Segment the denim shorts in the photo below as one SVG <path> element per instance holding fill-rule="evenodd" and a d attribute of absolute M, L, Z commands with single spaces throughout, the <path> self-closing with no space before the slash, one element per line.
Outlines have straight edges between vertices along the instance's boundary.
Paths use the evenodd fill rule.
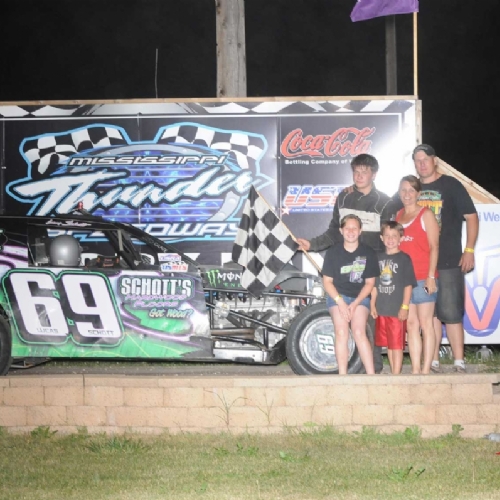
<path fill-rule="evenodd" d="M 438 298 L 436 308 L 436 314 L 440 321 L 447 324 L 462 323 L 465 310 L 465 279 L 464 274 L 459 267 L 450 269 L 439 270 L 440 275 L 439 282 Z"/>
<path fill-rule="evenodd" d="M 349 297 L 345 295 L 341 294 L 340 294 L 346 304 L 349 305 L 354 302 L 356 298 Z M 332 306 L 336 306 L 337 304 L 328 294 L 327 297 L 326 302 L 328 309 L 332 307 Z M 366 297 L 368 298 L 363 299 L 359 305 L 365 306 L 369 311 L 370 309 L 370 297 Z"/>
<path fill-rule="evenodd" d="M 410 303 L 416 305 L 430 302 L 435 303 L 437 299 L 437 291 L 431 294 L 427 294 L 424 290 L 426 280 L 417 280 L 417 287 L 413 288 Z M 438 283 L 436 280 L 436 286 Z"/>

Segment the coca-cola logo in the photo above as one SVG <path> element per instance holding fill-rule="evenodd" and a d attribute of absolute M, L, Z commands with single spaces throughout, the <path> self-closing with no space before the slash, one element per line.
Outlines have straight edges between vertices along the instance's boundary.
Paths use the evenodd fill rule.
<path fill-rule="evenodd" d="M 280 151 L 283 156 L 287 158 L 292 158 L 300 156 L 320 157 L 349 156 L 353 157 L 370 151 L 372 143 L 368 138 L 373 135 L 376 129 L 367 127 L 360 129 L 353 127 L 347 127 L 338 129 L 330 135 L 304 135 L 303 129 L 297 128 L 289 132 L 281 144 Z"/>

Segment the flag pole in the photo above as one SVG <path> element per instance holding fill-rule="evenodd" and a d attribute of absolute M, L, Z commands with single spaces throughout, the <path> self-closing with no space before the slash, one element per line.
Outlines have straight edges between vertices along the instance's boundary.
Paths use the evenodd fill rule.
<path fill-rule="evenodd" d="M 413 52 L 414 74 L 414 96 L 418 97 L 418 21 L 418 13 L 414 11 L 413 16 Z"/>
<path fill-rule="evenodd" d="M 306 256 L 319 273 L 321 273 L 322 270 L 316 262 L 312 257 L 306 250 L 302 250 L 302 251 Z M 297 243 L 297 239 L 280 217 L 276 215 L 290 235 L 293 240 Z M 276 213 L 274 209 L 260 193 L 260 192 L 256 190 L 256 191 L 258 195 L 261 199 L 270 209 L 273 213 Z"/>
<path fill-rule="evenodd" d="M 385 16 L 385 36 L 386 68 L 386 95 L 393 96 L 397 96 L 397 53 L 396 30 L 396 15 Z"/>

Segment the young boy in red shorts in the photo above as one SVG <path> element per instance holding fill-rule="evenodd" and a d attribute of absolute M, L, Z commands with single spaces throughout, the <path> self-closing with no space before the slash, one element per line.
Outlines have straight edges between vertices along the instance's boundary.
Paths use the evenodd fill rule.
<path fill-rule="evenodd" d="M 385 247 L 385 252 L 378 254 L 380 275 L 377 279 L 371 295 L 371 315 L 376 321 L 375 345 L 388 348 L 388 357 L 392 374 L 401 374 L 403 354 L 406 332 L 406 321 L 408 317 L 409 306 L 412 290 L 417 284 L 412 263 L 410 257 L 399 249 L 399 245 L 404 232 L 402 225 L 395 221 L 388 221 L 381 224 L 381 239 Z"/>

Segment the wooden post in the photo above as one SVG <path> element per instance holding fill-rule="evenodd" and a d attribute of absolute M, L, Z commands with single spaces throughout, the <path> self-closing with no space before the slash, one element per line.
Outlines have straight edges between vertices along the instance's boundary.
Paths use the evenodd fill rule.
<path fill-rule="evenodd" d="M 396 33 L 396 19 L 395 15 L 385 17 L 386 50 L 386 95 L 397 95 L 397 56 Z"/>
<path fill-rule="evenodd" d="M 246 97 L 247 93 L 246 62 L 245 37 L 245 23 L 244 0 L 215 0 L 216 10 L 216 31 L 217 53 L 217 97 Z"/>

